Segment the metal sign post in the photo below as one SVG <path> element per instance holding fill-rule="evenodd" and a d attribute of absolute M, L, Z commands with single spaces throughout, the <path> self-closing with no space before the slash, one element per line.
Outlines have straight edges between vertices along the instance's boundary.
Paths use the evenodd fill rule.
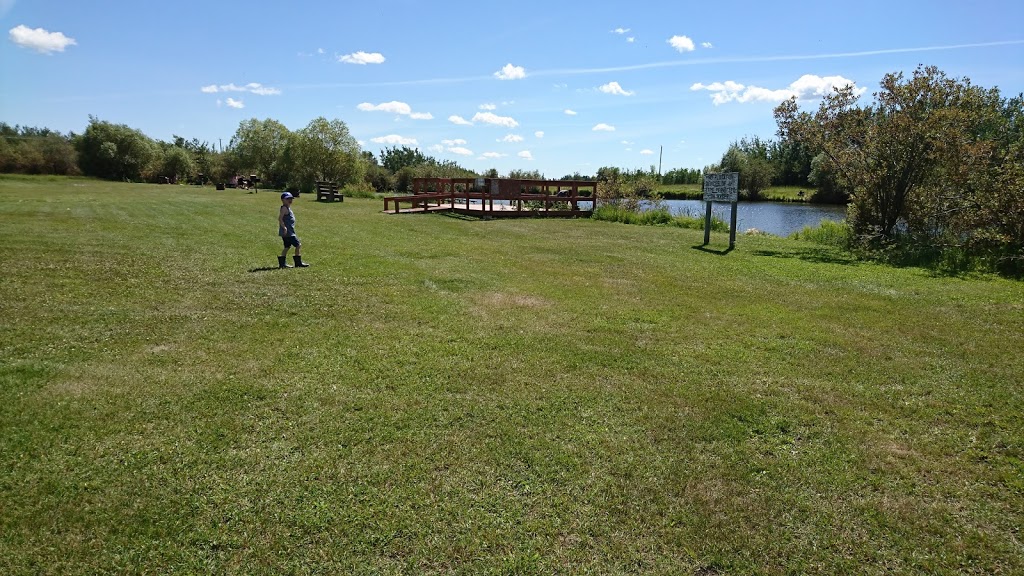
<path fill-rule="evenodd" d="M 729 248 L 734 248 L 735 242 L 737 223 L 738 182 L 739 174 L 735 172 L 727 173 L 705 174 L 703 184 L 703 198 L 706 204 L 704 246 L 710 243 L 710 237 L 712 214 L 712 206 L 714 202 L 729 202 L 731 206 L 730 241 Z"/>

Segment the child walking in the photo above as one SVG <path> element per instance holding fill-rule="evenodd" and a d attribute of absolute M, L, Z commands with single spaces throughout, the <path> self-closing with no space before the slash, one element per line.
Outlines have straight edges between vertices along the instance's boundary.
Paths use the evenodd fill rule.
<path fill-rule="evenodd" d="M 282 238 L 284 247 L 282 253 L 278 258 L 279 264 L 279 268 L 293 268 L 286 263 L 287 253 L 293 245 L 295 248 L 295 253 L 293 258 L 295 267 L 307 267 L 310 265 L 303 262 L 301 256 L 301 243 L 295 232 L 295 216 L 291 208 L 291 205 L 294 198 L 290 193 L 286 192 L 281 194 L 282 207 L 280 207 L 278 220 L 279 228 L 279 234 Z"/>

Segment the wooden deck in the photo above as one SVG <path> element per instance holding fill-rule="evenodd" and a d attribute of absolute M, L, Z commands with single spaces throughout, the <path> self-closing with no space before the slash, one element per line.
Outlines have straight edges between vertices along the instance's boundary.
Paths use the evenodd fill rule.
<path fill-rule="evenodd" d="M 596 183 L 589 181 L 553 181 L 468 178 L 462 179 L 418 178 L 414 180 L 413 194 L 384 197 L 384 212 L 391 214 L 406 214 L 445 211 L 486 218 L 493 217 L 590 217 L 596 204 Z"/>

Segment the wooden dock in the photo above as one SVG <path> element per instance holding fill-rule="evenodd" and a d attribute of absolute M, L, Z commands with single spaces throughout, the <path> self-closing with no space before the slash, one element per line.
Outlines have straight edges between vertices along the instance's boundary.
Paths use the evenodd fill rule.
<path fill-rule="evenodd" d="M 413 182 L 413 194 L 384 197 L 384 212 L 391 214 L 404 214 L 446 211 L 483 218 L 496 217 L 587 217 L 591 215 L 596 204 L 597 184 L 591 181 L 561 181 L 465 178 L 416 178 Z"/>

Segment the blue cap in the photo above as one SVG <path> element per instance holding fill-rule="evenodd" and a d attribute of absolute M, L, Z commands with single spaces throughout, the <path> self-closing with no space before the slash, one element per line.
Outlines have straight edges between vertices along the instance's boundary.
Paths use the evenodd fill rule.
<path fill-rule="evenodd" d="M 281 200 L 293 198 L 293 196 L 292 194 L 288 192 L 285 192 L 281 194 Z"/>

